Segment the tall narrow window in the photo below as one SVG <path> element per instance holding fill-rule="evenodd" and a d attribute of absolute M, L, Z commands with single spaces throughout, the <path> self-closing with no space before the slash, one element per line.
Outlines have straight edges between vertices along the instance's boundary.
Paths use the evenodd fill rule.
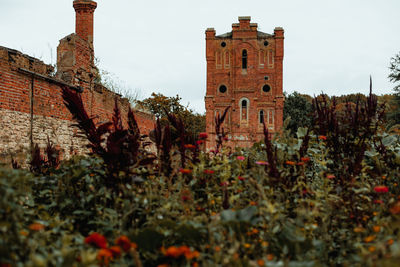
<path fill-rule="evenodd" d="M 247 69 L 247 50 L 243 50 L 242 53 L 242 69 Z"/>
<path fill-rule="evenodd" d="M 240 112 L 240 121 L 242 122 L 247 123 L 248 119 L 249 108 L 249 104 L 250 104 L 248 99 L 247 98 L 243 98 L 239 100 Z"/>
<path fill-rule="evenodd" d="M 264 112 L 265 111 L 261 110 L 259 112 L 259 122 L 260 124 L 264 123 Z"/>

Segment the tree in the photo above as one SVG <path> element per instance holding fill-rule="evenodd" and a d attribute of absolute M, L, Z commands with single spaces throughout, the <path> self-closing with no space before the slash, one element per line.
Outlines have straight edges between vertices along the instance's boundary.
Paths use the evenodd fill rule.
<path fill-rule="evenodd" d="M 388 114 L 388 118 L 390 122 L 391 125 L 398 124 L 400 124 L 400 51 L 398 54 L 391 58 L 390 65 L 389 70 L 390 68 L 390 73 L 388 77 L 391 82 L 395 83 L 394 91 L 395 91 L 394 103 L 396 107 L 393 111 Z"/>
<path fill-rule="evenodd" d="M 299 127 L 310 127 L 312 124 L 312 104 L 307 100 L 307 96 L 302 95 L 297 92 L 295 92 L 286 96 L 284 107 L 283 118 L 285 121 L 289 116 L 291 119 L 287 127 L 294 135 Z"/>
<path fill-rule="evenodd" d="M 183 121 L 187 131 L 197 136 L 200 132 L 205 132 L 205 115 L 196 113 L 191 109 L 186 106 L 184 106 L 180 103 L 181 99 L 178 94 L 174 97 L 167 97 L 160 93 L 152 93 L 151 97 L 140 101 L 136 101 L 139 108 L 143 108 L 148 110 L 158 118 L 161 120 L 161 123 L 166 123 L 168 119 L 167 118 L 167 112 L 174 114 L 178 117 Z"/>

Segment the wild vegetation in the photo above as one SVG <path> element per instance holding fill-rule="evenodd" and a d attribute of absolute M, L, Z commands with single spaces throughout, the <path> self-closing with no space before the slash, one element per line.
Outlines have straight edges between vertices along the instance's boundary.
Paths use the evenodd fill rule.
<path fill-rule="evenodd" d="M 157 154 L 148 152 L 132 112 L 128 112 L 127 127 L 123 126 L 119 109 L 116 103 L 112 121 L 97 126 L 87 114 L 78 93 L 64 87 L 63 96 L 66 105 L 87 137 L 92 154 L 60 162 L 54 145 L 49 141 L 44 156 L 37 147 L 32 153 L 30 170 L 20 169 L 19 164 L 13 160 L 12 169 L 0 166 L 0 266 L 235 266 L 397 266 L 400 259 L 400 138 L 396 131 L 387 132 L 385 111 L 386 105 L 371 93 L 366 97 L 355 97 L 352 102 L 330 99 L 323 95 L 315 98 L 309 108 L 305 109 L 312 123 L 296 126 L 287 118 L 282 132 L 268 140 L 268 130 L 264 127 L 264 140 L 247 149 L 236 148 L 233 152 L 224 146 L 226 132 L 221 126 L 225 116 L 216 118 L 216 130 L 219 134 L 218 146 L 212 154 L 205 151 L 204 143 L 208 138 L 206 133 L 193 134 L 182 118 L 173 114 L 170 109 L 162 108 L 164 120 L 158 119 L 152 136 L 157 148 Z"/>
<path fill-rule="evenodd" d="M 335 102 L 322 97 L 314 99 L 312 111 L 314 126 L 284 131 L 270 140 L 266 138 L 249 149 L 237 149 L 233 152 L 224 148 L 223 139 L 217 153 L 204 152 L 205 133 L 198 134 L 195 139 L 186 128 L 183 120 L 166 111 L 167 123 L 157 122 L 154 137 L 158 150 L 157 156 L 146 151 L 133 114 L 129 112 L 127 129 L 122 126 L 120 112 L 116 104 L 112 122 L 96 125 L 86 113 L 79 95 L 65 87 L 64 98 L 67 106 L 88 138 L 93 153 L 88 157 L 76 157 L 68 161 L 58 162 L 57 153 L 50 143 L 45 155 L 35 152 L 32 157 L 31 170 L 0 168 L 0 192 L 0 263 L 5 266 L 260 266 L 394 266 L 400 259 L 400 189 L 398 185 L 400 169 L 400 136 L 385 132 L 383 125 L 384 106 L 378 104 L 377 97 L 371 94 L 364 100 L 358 99 L 355 105 L 348 104 L 337 110 Z"/>

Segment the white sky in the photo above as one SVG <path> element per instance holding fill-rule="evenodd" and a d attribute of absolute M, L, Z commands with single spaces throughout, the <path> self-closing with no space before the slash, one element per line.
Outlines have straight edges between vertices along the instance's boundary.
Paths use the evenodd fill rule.
<path fill-rule="evenodd" d="M 188 103 L 191 108 L 198 112 L 204 112 L 204 98 L 206 86 L 205 29 L 211 27 L 216 29 L 217 35 L 231 31 L 231 24 L 237 22 L 238 16 L 251 16 L 253 22 L 258 23 L 260 31 L 272 33 L 275 26 L 282 26 L 285 30 L 284 91 L 289 93 L 296 91 L 311 95 L 318 94 L 322 91 L 331 95 L 339 95 L 359 92 L 368 93 L 369 75 L 372 75 L 374 92 L 378 94 L 392 93 L 393 84 L 387 79 L 390 58 L 400 51 L 400 0 L 235 0 L 144 0 L 140 1 L 126 0 L 97 0 L 98 6 L 95 13 L 95 26 L 94 41 L 96 57 L 100 59 L 100 67 L 113 73 L 129 87 L 139 91 L 142 98 L 150 96 L 152 92 L 159 92 L 168 96 L 181 95 L 184 104 Z M 55 63 L 58 40 L 75 31 L 75 15 L 71 0 L 0 0 L 0 45 L 19 50 L 30 55 L 41 59 L 47 63 Z"/>

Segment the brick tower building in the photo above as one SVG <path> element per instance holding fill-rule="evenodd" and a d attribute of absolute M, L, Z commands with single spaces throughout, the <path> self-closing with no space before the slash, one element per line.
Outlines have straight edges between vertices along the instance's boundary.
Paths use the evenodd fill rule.
<path fill-rule="evenodd" d="M 223 113 L 226 107 L 230 107 L 223 126 L 229 137 L 228 146 L 248 147 L 263 138 L 263 120 L 272 134 L 279 130 L 283 123 L 283 106 L 284 102 L 282 78 L 283 72 L 284 38 L 284 30 L 279 27 L 275 28 L 274 34 L 269 34 L 258 31 L 256 23 L 250 23 L 250 17 L 239 17 L 239 23 L 232 24 L 232 31 L 218 36 L 213 28 L 207 28 L 206 33 L 207 86 L 205 99 L 206 117 L 206 130 L 209 136 L 207 148 L 215 148 L 215 116 Z"/>

